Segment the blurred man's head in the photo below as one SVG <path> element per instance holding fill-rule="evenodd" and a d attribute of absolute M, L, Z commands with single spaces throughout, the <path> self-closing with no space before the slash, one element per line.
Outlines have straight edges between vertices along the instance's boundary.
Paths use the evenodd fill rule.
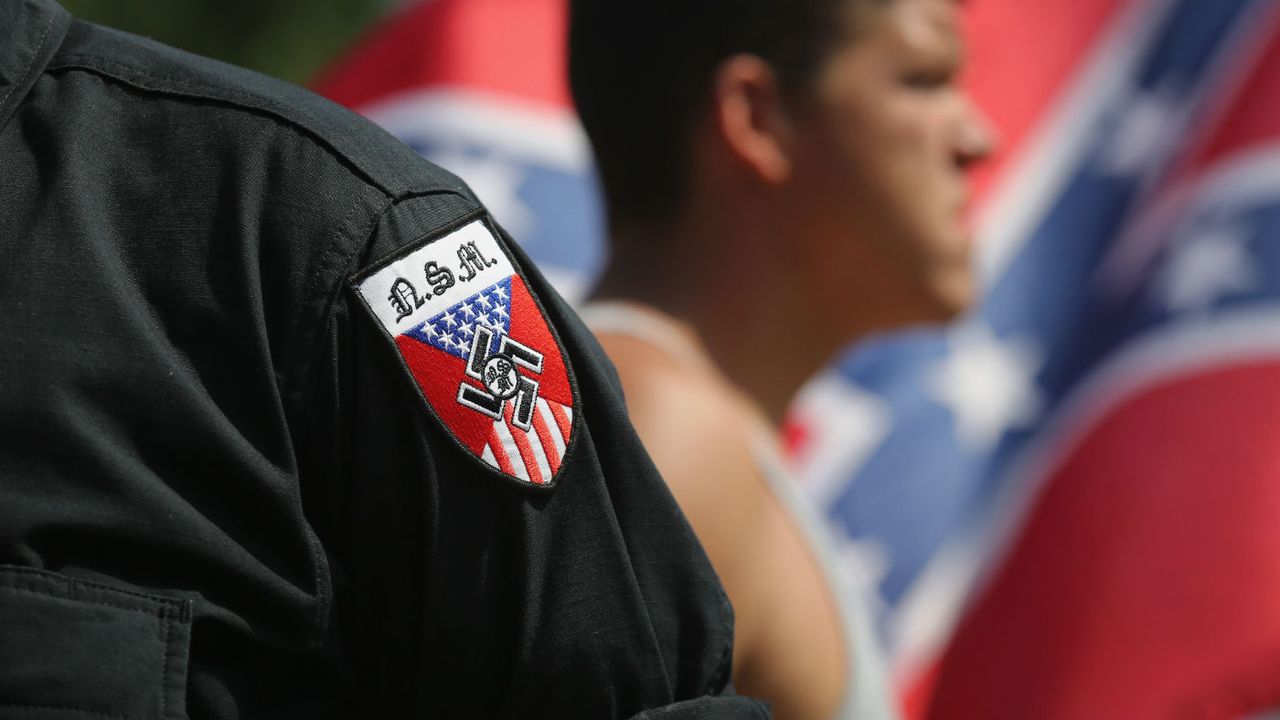
<path fill-rule="evenodd" d="M 670 227 L 720 200 L 773 234 L 771 287 L 808 308 L 831 305 L 830 342 L 845 334 L 839 299 L 876 303 L 882 327 L 949 318 L 968 304 L 973 294 L 969 239 L 960 217 L 968 196 L 964 168 L 990 151 L 991 133 L 955 82 L 964 58 L 955 0 L 652 0 L 636 3 L 607 0 L 573 0 L 570 36 L 570 84 L 584 124 L 596 150 L 613 229 Z"/>

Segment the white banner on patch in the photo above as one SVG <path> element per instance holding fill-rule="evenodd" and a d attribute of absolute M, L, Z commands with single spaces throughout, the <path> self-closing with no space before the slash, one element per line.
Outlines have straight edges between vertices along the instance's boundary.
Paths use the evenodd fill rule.
<path fill-rule="evenodd" d="M 390 335 L 396 336 L 454 305 L 515 274 L 514 268 L 491 230 L 479 219 L 449 234 L 434 240 L 372 274 L 359 283 L 358 290 Z"/>

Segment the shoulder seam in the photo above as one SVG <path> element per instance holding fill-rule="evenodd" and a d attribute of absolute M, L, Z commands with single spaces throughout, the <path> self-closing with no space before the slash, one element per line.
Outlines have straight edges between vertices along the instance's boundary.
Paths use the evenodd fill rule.
<path fill-rule="evenodd" d="M 367 184 L 376 188 L 390 200 L 399 197 L 388 186 L 329 141 L 319 132 L 302 120 L 315 121 L 299 108 L 292 108 L 287 112 L 271 99 L 225 86 L 201 82 L 187 78 L 156 74 L 144 68 L 88 53 L 74 53 L 60 56 L 46 68 L 46 72 L 77 70 L 96 74 L 139 90 L 179 100 L 190 99 L 220 103 L 231 109 L 264 116 L 307 137 Z M 408 195 L 458 189 L 438 183 L 413 190 Z"/>
<path fill-rule="evenodd" d="M 15 81 L 0 99 L 0 107 L 5 104 L 18 86 L 30 81 L 29 73 L 35 63 L 40 56 L 58 19 L 57 14 L 51 14 L 30 58 L 15 77 Z"/>

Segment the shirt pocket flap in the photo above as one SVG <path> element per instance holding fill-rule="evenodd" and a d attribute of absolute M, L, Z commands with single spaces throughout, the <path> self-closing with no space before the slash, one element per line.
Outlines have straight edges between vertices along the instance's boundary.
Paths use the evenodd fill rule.
<path fill-rule="evenodd" d="M 92 717 L 126 720 L 186 720 L 185 691 L 191 623 L 191 601 L 125 590 L 36 569 L 0 565 L 0 720 L 81 720 Z"/>

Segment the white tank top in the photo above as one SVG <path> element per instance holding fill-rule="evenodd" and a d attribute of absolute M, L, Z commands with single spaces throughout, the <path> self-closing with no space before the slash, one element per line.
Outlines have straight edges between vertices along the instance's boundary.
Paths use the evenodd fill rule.
<path fill-rule="evenodd" d="M 756 462 L 761 474 L 784 509 L 792 515 L 812 550 L 835 598 L 844 632 L 846 654 L 850 661 L 843 702 L 832 720 L 896 720 L 898 713 L 887 682 L 883 655 L 876 638 L 867 603 L 867 588 L 840 563 L 836 540 L 812 504 L 802 496 L 777 449 L 772 430 L 761 422 L 752 441 Z M 714 369 L 713 361 L 659 316 L 626 303 L 612 302 L 593 302 L 579 309 L 579 314 L 590 330 L 598 334 L 611 333 L 626 336 L 650 345 L 687 365 Z"/>

